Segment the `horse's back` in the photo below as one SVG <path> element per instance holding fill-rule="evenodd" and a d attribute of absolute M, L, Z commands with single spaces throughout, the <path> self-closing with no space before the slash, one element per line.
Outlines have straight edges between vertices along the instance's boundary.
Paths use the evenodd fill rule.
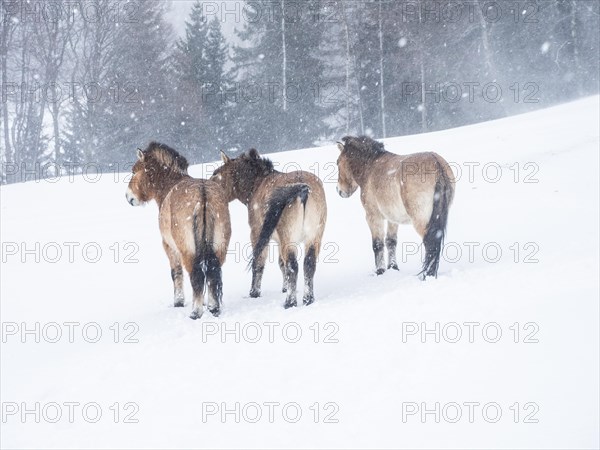
<path fill-rule="evenodd" d="M 432 210 L 432 201 L 435 191 L 436 183 L 441 173 L 451 182 L 453 196 L 454 176 L 448 163 L 439 154 L 432 152 L 426 152 L 403 155 L 399 155 L 388 152 L 374 162 L 370 171 L 366 189 L 363 195 L 363 202 L 366 208 L 376 208 L 389 220 L 398 223 L 408 223 L 413 222 L 419 229 L 428 223 Z"/>

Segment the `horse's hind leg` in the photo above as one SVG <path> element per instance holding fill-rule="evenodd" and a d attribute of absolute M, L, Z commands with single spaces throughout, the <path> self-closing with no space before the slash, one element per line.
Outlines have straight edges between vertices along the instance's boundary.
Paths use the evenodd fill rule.
<path fill-rule="evenodd" d="M 388 223 L 385 244 L 387 248 L 388 252 L 388 269 L 399 270 L 396 257 L 397 238 L 398 228 L 398 224 L 388 221 Z"/>
<path fill-rule="evenodd" d="M 218 258 L 216 256 L 213 258 L 209 258 L 206 264 L 206 281 L 208 288 L 208 308 L 212 315 L 216 317 L 220 315 L 222 303 L 222 275 L 221 264 Z"/>
<path fill-rule="evenodd" d="M 257 258 L 252 261 L 252 283 L 250 293 L 250 297 L 257 298 L 261 296 L 261 285 L 265 264 L 268 254 L 268 247 L 266 247 L 261 254 Z"/>
<path fill-rule="evenodd" d="M 371 231 L 372 237 L 372 246 L 375 258 L 376 270 L 377 275 L 382 275 L 385 271 L 385 264 L 384 251 L 385 247 L 384 243 L 385 229 L 385 220 L 379 213 L 367 211 L 367 221 Z"/>
<path fill-rule="evenodd" d="M 281 255 L 280 254 L 278 263 L 281 271 L 282 272 L 283 280 L 282 293 L 286 293 L 288 289 L 286 275 L 286 270 L 285 263 Z"/>
<path fill-rule="evenodd" d="M 192 312 L 190 316 L 194 320 L 198 319 L 202 316 L 204 307 L 205 274 L 202 265 L 202 260 L 194 259 L 189 271 L 191 284 L 193 289 L 193 303 Z"/>
<path fill-rule="evenodd" d="M 220 266 L 214 266 L 208 269 L 206 276 L 208 286 L 209 294 L 209 302 L 208 306 L 209 310 L 213 316 L 217 317 L 220 315 L 222 303 L 222 274 Z"/>
<path fill-rule="evenodd" d="M 168 257 L 171 269 L 171 276 L 173 281 L 174 287 L 174 307 L 184 307 L 183 275 L 181 261 L 179 256 L 177 252 L 170 247 L 164 240 L 163 242 L 163 246 L 166 253 Z"/>
<path fill-rule="evenodd" d="M 297 288 L 298 267 L 297 250 L 295 245 L 288 245 L 283 247 L 285 258 L 285 263 L 286 275 L 285 279 L 288 289 L 286 300 L 284 307 L 288 308 L 297 306 L 296 292 Z"/>
<path fill-rule="evenodd" d="M 312 243 L 307 245 L 306 255 L 304 259 L 304 267 L 305 289 L 303 300 L 303 305 L 311 305 L 314 301 L 314 293 L 313 289 L 314 283 L 314 276 L 316 271 L 316 267 L 318 255 L 319 244 Z"/>

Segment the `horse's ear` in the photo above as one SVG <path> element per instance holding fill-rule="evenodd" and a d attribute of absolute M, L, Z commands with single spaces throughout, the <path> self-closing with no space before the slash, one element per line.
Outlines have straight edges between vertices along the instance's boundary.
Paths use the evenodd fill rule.
<path fill-rule="evenodd" d="M 260 157 L 260 156 L 257 150 L 253 148 L 249 151 L 249 153 L 248 154 L 250 158 L 255 159 L 259 159 Z"/>
<path fill-rule="evenodd" d="M 221 159 L 223 163 L 227 163 L 232 160 L 231 159 L 230 157 L 226 155 L 224 151 L 220 151 L 220 153 Z"/>
<path fill-rule="evenodd" d="M 143 161 L 144 159 L 144 154 L 142 150 L 138 148 L 137 150 L 137 154 L 138 160 Z"/>
<path fill-rule="evenodd" d="M 344 144 L 341 142 L 337 142 L 337 146 L 340 152 L 343 152 L 345 147 L 344 148 Z"/>

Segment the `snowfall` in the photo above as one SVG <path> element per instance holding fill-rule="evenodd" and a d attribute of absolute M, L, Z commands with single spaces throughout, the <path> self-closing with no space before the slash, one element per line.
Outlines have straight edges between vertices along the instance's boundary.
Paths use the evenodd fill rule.
<path fill-rule="evenodd" d="M 94 166 L 80 176 L 15 184 L 1 187 L 1 323 L 1 447 L 11 448 L 599 448 L 599 440 L 599 96 L 539 111 L 452 130 L 384 140 L 387 150 L 402 154 L 434 150 L 451 163 L 458 180 L 439 277 L 422 282 L 417 278 L 421 259 L 418 235 L 410 225 L 400 227 L 398 251 L 400 270 L 375 276 L 370 235 L 358 194 L 346 200 L 336 195 L 336 145 L 268 155 L 280 170 L 307 169 L 323 178 L 330 212 L 315 281 L 315 304 L 286 310 L 274 244 L 260 299 L 249 299 L 249 231 L 245 207 L 237 202 L 230 204 L 233 233 L 227 262 L 223 266 L 224 310 L 218 319 L 207 313 L 198 321 L 190 320 L 191 288 L 186 277 L 186 307 L 174 309 L 169 265 L 162 248 L 155 203 L 135 209 L 124 200 L 129 174 L 120 172 L 97 174 Z M 191 167 L 192 176 L 207 177 L 218 164 Z"/>

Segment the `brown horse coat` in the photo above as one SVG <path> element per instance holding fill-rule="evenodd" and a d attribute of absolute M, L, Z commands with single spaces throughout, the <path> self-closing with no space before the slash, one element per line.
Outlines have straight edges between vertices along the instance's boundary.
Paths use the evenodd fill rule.
<path fill-rule="evenodd" d="M 280 254 L 279 263 L 284 279 L 283 292 L 287 292 L 285 307 L 296 306 L 296 288 L 298 268 L 298 256 L 301 244 L 305 246 L 304 271 L 305 280 L 304 305 L 314 302 L 313 281 L 327 215 L 325 195 L 322 183 L 315 175 L 302 171 L 282 173 L 275 170 L 270 160 L 260 157 L 257 151 L 253 149 L 238 158 L 232 159 L 222 153 L 224 165 L 216 170 L 212 178 L 222 186 L 229 201 L 237 199 L 247 206 L 253 252 L 252 266 L 253 278 L 250 297 L 259 297 L 261 293 L 261 282 L 268 251 L 268 242 L 272 239 L 278 243 Z"/>
<path fill-rule="evenodd" d="M 398 269 L 396 258 L 397 232 L 399 224 L 412 224 L 423 240 L 426 252 L 424 265 L 421 274 L 425 276 L 437 276 L 440 254 L 443 243 L 449 209 L 454 197 L 455 181 L 451 168 L 441 156 L 433 152 L 407 155 L 398 155 L 385 151 L 383 144 L 364 136 L 362 137 L 346 137 L 338 145 L 341 153 L 338 159 L 339 176 L 337 190 L 342 197 L 350 197 L 360 186 L 362 203 L 365 209 L 367 221 L 371 230 L 377 273 L 381 274 L 386 270 L 383 252 L 384 244 L 388 249 L 388 268 Z"/>
<path fill-rule="evenodd" d="M 138 150 L 138 159 L 133 168 L 133 174 L 126 194 L 128 202 L 134 206 L 153 200 L 157 202 L 159 209 L 159 226 L 163 241 L 163 246 L 169 259 L 174 287 L 174 302 L 176 307 L 184 306 L 183 280 L 182 265 L 189 272 L 194 294 L 193 311 L 191 317 L 195 319 L 201 317 L 204 306 L 204 293 L 205 285 L 209 286 L 209 297 L 208 308 L 215 316 L 220 313 L 222 301 L 222 290 L 221 267 L 224 263 L 231 234 L 231 229 L 228 203 L 219 185 L 211 181 L 191 178 L 187 173 L 188 162 L 174 150 L 163 144 L 152 142 L 145 151 Z"/>

